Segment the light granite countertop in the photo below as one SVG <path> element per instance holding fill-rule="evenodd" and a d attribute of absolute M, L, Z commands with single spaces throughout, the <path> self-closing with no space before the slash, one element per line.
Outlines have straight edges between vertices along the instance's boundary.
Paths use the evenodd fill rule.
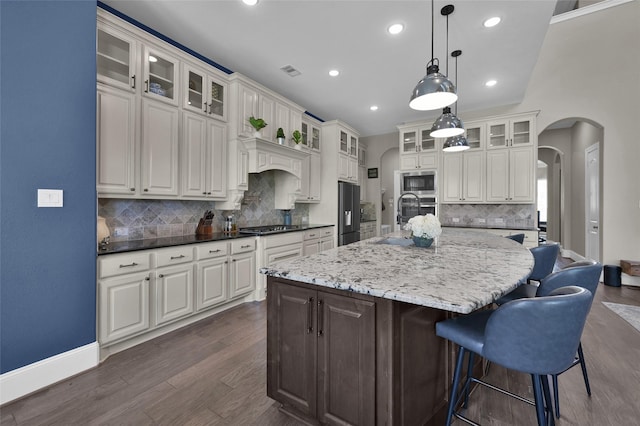
<path fill-rule="evenodd" d="M 460 313 L 469 313 L 491 303 L 499 297 L 517 287 L 519 281 L 527 277 L 533 267 L 534 261 L 530 251 L 513 240 L 490 234 L 447 228 L 430 248 L 418 248 L 410 241 L 398 240 L 409 236 L 409 231 L 401 231 L 324 251 L 317 254 L 277 263 L 260 271 L 264 274 L 324 287 L 328 287 Z M 388 239 L 410 244 L 405 246 L 379 243 Z"/>

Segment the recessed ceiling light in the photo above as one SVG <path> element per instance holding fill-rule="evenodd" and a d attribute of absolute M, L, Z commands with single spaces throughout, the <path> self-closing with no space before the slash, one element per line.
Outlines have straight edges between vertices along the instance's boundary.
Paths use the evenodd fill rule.
<path fill-rule="evenodd" d="M 493 87 L 494 86 L 497 84 L 497 81 L 492 79 L 493 80 L 488 80 L 485 84 L 485 86 L 489 87 Z"/>
<path fill-rule="evenodd" d="M 389 26 L 387 30 L 389 33 L 393 35 L 398 34 L 403 31 L 404 27 L 404 25 L 399 23 L 397 23 Z"/>
<path fill-rule="evenodd" d="M 249 6 L 253 6 L 257 4 L 258 2 L 258 0 L 242 0 L 243 3 Z"/>
<path fill-rule="evenodd" d="M 332 70 L 330 70 L 329 73 L 330 76 L 335 77 L 339 75 L 341 73 L 338 70 L 334 69 Z"/>
<path fill-rule="evenodd" d="M 501 18 L 499 17 L 491 17 L 484 21 L 483 25 L 488 28 L 495 26 L 501 22 Z"/>
<path fill-rule="evenodd" d="M 376 105 L 372 105 L 370 108 L 371 111 L 376 111 L 378 110 L 378 106 Z"/>
<path fill-rule="evenodd" d="M 153 63 L 158 61 L 158 60 L 155 56 L 149 55 L 148 60 L 148 61 Z"/>

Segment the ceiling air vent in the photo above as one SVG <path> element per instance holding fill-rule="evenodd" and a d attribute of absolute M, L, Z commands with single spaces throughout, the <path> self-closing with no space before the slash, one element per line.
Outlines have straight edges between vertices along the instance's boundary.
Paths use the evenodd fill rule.
<path fill-rule="evenodd" d="M 292 66 L 291 65 L 287 65 L 280 68 L 280 69 L 286 73 L 291 77 L 293 77 L 297 76 L 301 74 L 301 72 L 296 69 Z"/>

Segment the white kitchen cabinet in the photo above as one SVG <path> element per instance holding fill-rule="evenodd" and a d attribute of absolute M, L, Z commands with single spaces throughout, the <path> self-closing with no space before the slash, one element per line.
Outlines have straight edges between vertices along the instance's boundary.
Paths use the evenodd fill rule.
<path fill-rule="evenodd" d="M 179 88 L 178 81 L 179 63 L 178 59 L 162 49 L 152 45 L 143 45 L 143 54 L 142 59 L 144 84 L 143 91 L 144 96 L 177 106 L 178 104 Z"/>
<path fill-rule="evenodd" d="M 358 171 L 358 184 L 360 187 L 360 201 L 362 202 L 366 201 L 366 195 L 367 197 L 366 191 L 368 176 L 367 172 L 367 168 L 363 166 L 359 166 Z"/>
<path fill-rule="evenodd" d="M 125 91 L 98 84 L 97 89 L 97 148 L 97 169 L 96 182 L 98 194 L 106 193 L 117 194 L 123 196 L 136 195 L 136 138 L 135 134 L 136 120 L 135 95 Z"/>
<path fill-rule="evenodd" d="M 267 126 L 261 130 L 262 138 L 269 141 L 274 142 L 276 141 L 276 136 L 278 127 L 277 124 L 277 105 L 274 98 L 261 92 L 258 92 L 258 106 L 259 106 L 256 118 L 262 118 L 267 124 Z M 248 120 L 249 117 L 245 118 Z"/>
<path fill-rule="evenodd" d="M 225 121 L 227 117 L 227 106 L 226 99 L 228 88 L 227 84 L 219 77 L 195 65 L 186 62 L 183 67 L 183 82 L 182 86 L 183 100 L 183 109 Z"/>
<path fill-rule="evenodd" d="M 226 172 L 226 125 L 211 119 L 184 111 L 182 118 L 181 160 L 181 195 L 190 198 L 201 198 L 224 199 L 226 195 L 226 183 L 227 179 Z"/>
<path fill-rule="evenodd" d="M 315 152 L 320 152 L 321 148 L 321 144 L 320 139 L 321 131 L 319 123 L 318 124 L 307 116 L 301 120 L 301 125 L 302 143 L 304 147 L 306 147 Z"/>
<path fill-rule="evenodd" d="M 138 56 L 137 58 L 138 44 L 136 39 L 122 31 L 109 26 L 99 20 L 97 27 L 97 56 L 96 60 L 97 76 L 97 80 L 102 83 L 125 90 L 132 93 L 136 91 L 138 68 Z"/>
<path fill-rule="evenodd" d="M 156 326 L 185 317 L 194 312 L 193 281 L 193 267 L 191 263 L 188 263 L 180 265 L 162 268 L 158 268 L 155 283 L 155 308 L 154 325 Z"/>
<path fill-rule="evenodd" d="M 178 109 L 166 104 L 143 98 L 142 107 L 141 171 L 141 182 L 144 195 L 178 196 Z"/>
<path fill-rule="evenodd" d="M 465 124 L 465 131 L 464 135 L 467 140 L 469 146 L 469 150 L 473 150 L 484 149 L 486 142 L 486 123 L 482 122 L 470 122 Z"/>
<path fill-rule="evenodd" d="M 243 296 L 255 290 L 256 286 L 256 258 L 255 249 L 256 251 L 255 239 L 241 239 L 230 242 L 231 249 L 230 260 L 229 298 L 233 299 L 239 296 Z"/>
<path fill-rule="evenodd" d="M 321 156 L 317 153 L 311 151 L 311 154 L 303 160 L 302 165 L 301 193 L 296 203 L 318 203 L 321 199 Z"/>
<path fill-rule="evenodd" d="M 225 241 L 200 244 L 196 247 L 198 260 L 196 264 L 196 310 L 199 311 L 219 305 L 227 301 L 228 297 L 229 279 L 228 243 Z"/>
<path fill-rule="evenodd" d="M 357 158 L 340 152 L 338 155 L 338 179 L 341 180 L 357 184 L 358 182 L 358 162 Z"/>
<path fill-rule="evenodd" d="M 410 126 L 399 126 L 400 170 L 425 169 L 434 169 L 438 167 L 438 149 L 442 144 L 442 140 L 434 138 L 429 135 L 431 126 L 423 125 L 418 126 L 414 125 Z"/>
<path fill-rule="evenodd" d="M 329 227 L 325 228 L 321 228 L 308 230 L 304 232 L 303 239 L 303 255 L 312 255 L 334 247 L 333 240 L 334 242 L 334 231 L 333 227 Z"/>
<path fill-rule="evenodd" d="M 442 178 L 439 185 L 441 189 L 442 199 L 442 203 L 480 203 L 484 201 L 484 152 L 480 151 L 468 151 L 463 153 L 445 153 L 443 156 L 443 171 Z"/>
<path fill-rule="evenodd" d="M 112 342 L 144 332 L 150 328 L 149 295 L 149 272 L 144 272 L 124 275 L 99 281 L 99 341 L 101 345 Z"/>
<path fill-rule="evenodd" d="M 511 147 L 528 146 L 533 146 L 536 140 L 535 127 L 535 116 L 531 115 L 507 118 L 488 121 L 486 124 L 488 133 L 487 140 L 487 149 L 498 149 Z"/>
<path fill-rule="evenodd" d="M 535 202 L 534 197 L 535 191 L 534 180 L 535 176 L 534 159 L 534 152 L 532 147 L 526 147 L 522 148 L 514 148 L 499 150 L 487 151 L 487 165 L 486 202 L 503 203 L 519 203 L 523 204 Z"/>

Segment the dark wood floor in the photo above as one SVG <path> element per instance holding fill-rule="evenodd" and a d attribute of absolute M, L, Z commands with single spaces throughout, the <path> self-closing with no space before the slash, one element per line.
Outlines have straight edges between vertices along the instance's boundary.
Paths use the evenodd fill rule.
<path fill-rule="evenodd" d="M 296 425 L 300 424 L 280 413 L 275 402 L 266 397 L 266 303 L 251 303 L 233 309 L 112 356 L 97 368 L 3 407 L 0 411 L 0 425 Z M 601 300 L 640 306 L 640 289 L 628 287 L 608 287 L 600 284 L 582 339 L 593 391 L 592 398 L 587 397 L 579 367 L 560 375 L 560 392 L 562 416 L 557 425 L 632 425 L 640 423 L 640 333 L 602 304 Z M 472 396 L 468 416 L 486 425 L 535 425 L 534 408 L 484 388 L 478 388 Z M 531 395 L 530 376 L 507 371 L 493 364 L 487 380 L 525 395 Z"/>

